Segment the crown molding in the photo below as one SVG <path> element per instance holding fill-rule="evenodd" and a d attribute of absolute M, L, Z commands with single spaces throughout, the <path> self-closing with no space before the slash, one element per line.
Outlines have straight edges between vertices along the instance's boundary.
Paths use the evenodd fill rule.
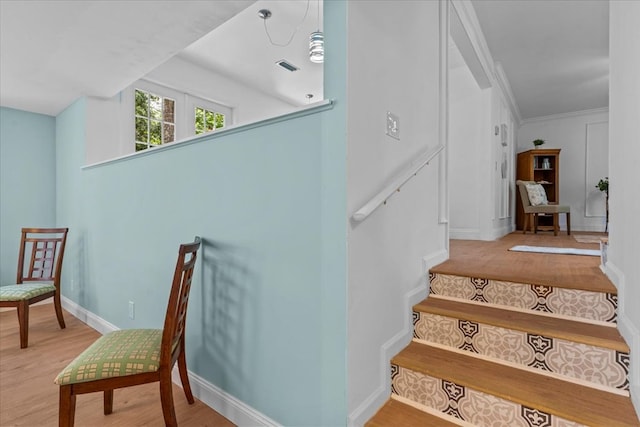
<path fill-rule="evenodd" d="M 492 82 L 496 81 L 494 62 L 488 46 L 485 39 L 478 19 L 472 4 L 470 0 L 451 0 L 451 5 L 455 10 L 471 43 L 486 74 Z"/>
<path fill-rule="evenodd" d="M 510 85 L 509 81 L 500 64 L 495 62 L 492 56 L 471 1 L 472 0 L 450 0 L 451 4 L 458 16 L 473 48 L 484 71 L 490 81 L 492 86 L 496 86 L 500 88 L 506 99 L 515 122 L 519 125 L 522 123 L 522 118 Z"/>
<path fill-rule="evenodd" d="M 552 120 L 557 120 L 577 117 L 594 114 L 606 113 L 610 112 L 608 107 L 604 107 L 602 108 L 592 109 L 563 113 L 552 115 L 535 117 L 522 120 L 521 125 L 534 123 Z"/>
<path fill-rule="evenodd" d="M 510 84 L 502 66 L 500 62 L 495 62 L 496 76 L 496 80 L 501 89 L 512 112 L 514 117 L 514 120 L 518 126 L 522 124 L 523 120 L 511 88 Z"/>

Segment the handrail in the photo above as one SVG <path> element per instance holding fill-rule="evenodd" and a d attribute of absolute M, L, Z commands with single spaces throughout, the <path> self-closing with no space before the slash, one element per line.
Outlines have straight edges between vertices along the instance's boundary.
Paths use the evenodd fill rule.
<path fill-rule="evenodd" d="M 368 202 L 352 215 L 352 220 L 359 222 L 365 219 L 377 208 L 384 203 L 409 180 L 414 176 L 437 155 L 444 149 L 444 145 L 441 144 L 430 150 L 428 150 L 422 154 L 415 160 L 404 170 L 400 173 L 386 186 Z"/>

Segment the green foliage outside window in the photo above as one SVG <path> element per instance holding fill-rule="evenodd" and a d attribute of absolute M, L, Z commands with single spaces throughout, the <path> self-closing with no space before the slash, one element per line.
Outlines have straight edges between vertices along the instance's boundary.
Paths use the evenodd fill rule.
<path fill-rule="evenodd" d="M 144 150 L 150 146 L 158 145 L 175 141 L 175 101 L 171 99 L 162 97 L 148 92 L 136 89 L 135 92 L 135 131 L 136 151 Z"/>
<path fill-rule="evenodd" d="M 195 134 L 197 135 L 203 133 L 210 132 L 216 129 L 224 127 L 225 123 L 225 118 L 224 114 L 219 113 L 204 109 L 205 108 L 195 107 Z"/>

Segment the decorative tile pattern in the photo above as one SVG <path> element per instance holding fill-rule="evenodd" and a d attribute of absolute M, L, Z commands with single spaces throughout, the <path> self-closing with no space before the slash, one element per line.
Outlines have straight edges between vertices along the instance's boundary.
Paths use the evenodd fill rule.
<path fill-rule="evenodd" d="M 449 405 L 449 397 L 445 392 L 441 384 L 441 380 L 421 374 L 417 372 L 405 369 L 392 364 L 392 392 L 398 395 L 409 398 L 414 401 L 438 410 L 444 412 Z"/>
<path fill-rule="evenodd" d="M 478 426 L 509 427 L 581 427 L 581 425 L 535 409 L 525 407 L 516 403 L 444 380 L 432 377 L 394 365 L 394 375 L 392 379 L 392 388 L 394 393 Z"/>
<path fill-rule="evenodd" d="M 502 360 L 535 368 L 565 376 L 623 390 L 629 390 L 628 376 L 629 372 L 629 355 L 608 349 L 499 327 L 417 311 L 414 315 L 414 334 L 416 338 Z"/>
<path fill-rule="evenodd" d="M 524 309 L 553 313 L 593 320 L 616 323 L 617 296 L 611 294 L 553 287 L 541 285 L 524 284 L 502 281 L 442 274 L 430 273 L 430 292 L 433 294 Z"/>

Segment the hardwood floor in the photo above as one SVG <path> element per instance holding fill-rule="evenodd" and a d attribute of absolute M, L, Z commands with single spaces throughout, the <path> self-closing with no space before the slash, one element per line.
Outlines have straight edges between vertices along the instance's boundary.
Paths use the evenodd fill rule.
<path fill-rule="evenodd" d="M 450 240 L 450 259 L 430 271 L 445 274 L 469 275 L 491 279 L 536 284 L 544 284 L 600 292 L 617 293 L 616 288 L 600 270 L 600 258 L 593 256 L 546 254 L 508 251 L 512 247 L 518 245 L 577 248 L 582 249 L 599 249 L 599 243 L 578 243 L 574 237 L 563 234 L 554 237 L 552 233 L 540 233 L 536 235 L 530 233 L 514 232 L 496 241 Z M 601 234 L 604 238 L 604 233 L 581 233 L 593 235 Z"/>
<path fill-rule="evenodd" d="M 58 426 L 58 397 L 59 387 L 53 383 L 55 376 L 74 358 L 99 337 L 98 333 L 65 311 L 66 330 L 59 329 L 52 304 L 31 306 L 30 316 L 29 348 L 19 349 L 18 323 L 15 310 L 0 312 L 0 425 L 32 427 L 39 426 Z M 107 416 L 103 415 L 102 392 L 78 396 L 77 400 L 75 426 L 164 426 L 158 383 L 116 390 L 114 394 L 114 412 Z M 193 405 L 188 405 L 182 389 L 174 383 L 174 400 L 179 426 L 234 426 L 231 422 L 197 399 Z"/>
<path fill-rule="evenodd" d="M 19 349 L 18 325 L 15 311 L 0 311 L 0 426 L 56 426 L 58 417 L 58 388 L 52 381 L 59 371 L 97 338 L 99 334 L 65 311 L 66 330 L 59 330 L 52 304 L 33 306 L 30 315 L 30 346 L 26 349 Z M 473 274 L 484 272 L 484 276 L 500 280 L 555 283 L 559 286 L 616 293 L 615 288 L 599 270 L 600 258 L 588 256 L 535 254 L 507 251 L 513 245 L 532 245 L 596 249 L 599 245 L 579 243 L 571 236 L 562 235 L 555 237 L 549 233 L 534 235 L 530 234 L 512 233 L 497 241 L 488 242 L 452 240 L 450 247 L 451 259 L 432 270 L 445 274 L 469 272 Z M 114 412 L 106 417 L 102 411 L 102 394 L 98 393 L 79 396 L 77 401 L 76 426 L 163 426 L 163 421 L 157 383 L 115 391 Z M 233 426 L 231 422 L 198 400 L 194 405 L 188 405 L 181 389 L 174 384 L 174 399 L 178 420 L 181 426 Z M 387 422 L 379 425 L 451 425 L 445 421 L 425 421 L 432 417 L 409 408 L 405 413 L 406 423 L 390 412 Z M 581 330 L 566 326 L 562 336 L 585 335 Z M 581 341 L 594 342 L 610 340 L 607 334 L 595 337 L 586 337 Z M 488 317 L 491 310 L 478 310 L 474 315 Z M 406 406 L 398 402 L 393 402 L 389 408 Z M 513 314 L 519 319 L 525 315 Z"/>
<path fill-rule="evenodd" d="M 450 260 L 430 269 L 430 295 L 413 307 L 414 332 L 412 341 L 391 360 L 391 397 L 365 425 L 369 427 L 441 425 L 421 418 L 442 415 L 442 424 L 507 426 L 518 425 L 586 425 L 595 427 L 640 426 L 640 421 L 628 395 L 628 361 L 630 349 L 615 326 L 616 288 L 600 270 L 600 257 L 516 252 L 508 251 L 512 246 L 521 245 L 599 249 L 599 243 L 579 243 L 572 235 L 534 234 L 511 233 L 496 241 L 450 240 Z"/>

